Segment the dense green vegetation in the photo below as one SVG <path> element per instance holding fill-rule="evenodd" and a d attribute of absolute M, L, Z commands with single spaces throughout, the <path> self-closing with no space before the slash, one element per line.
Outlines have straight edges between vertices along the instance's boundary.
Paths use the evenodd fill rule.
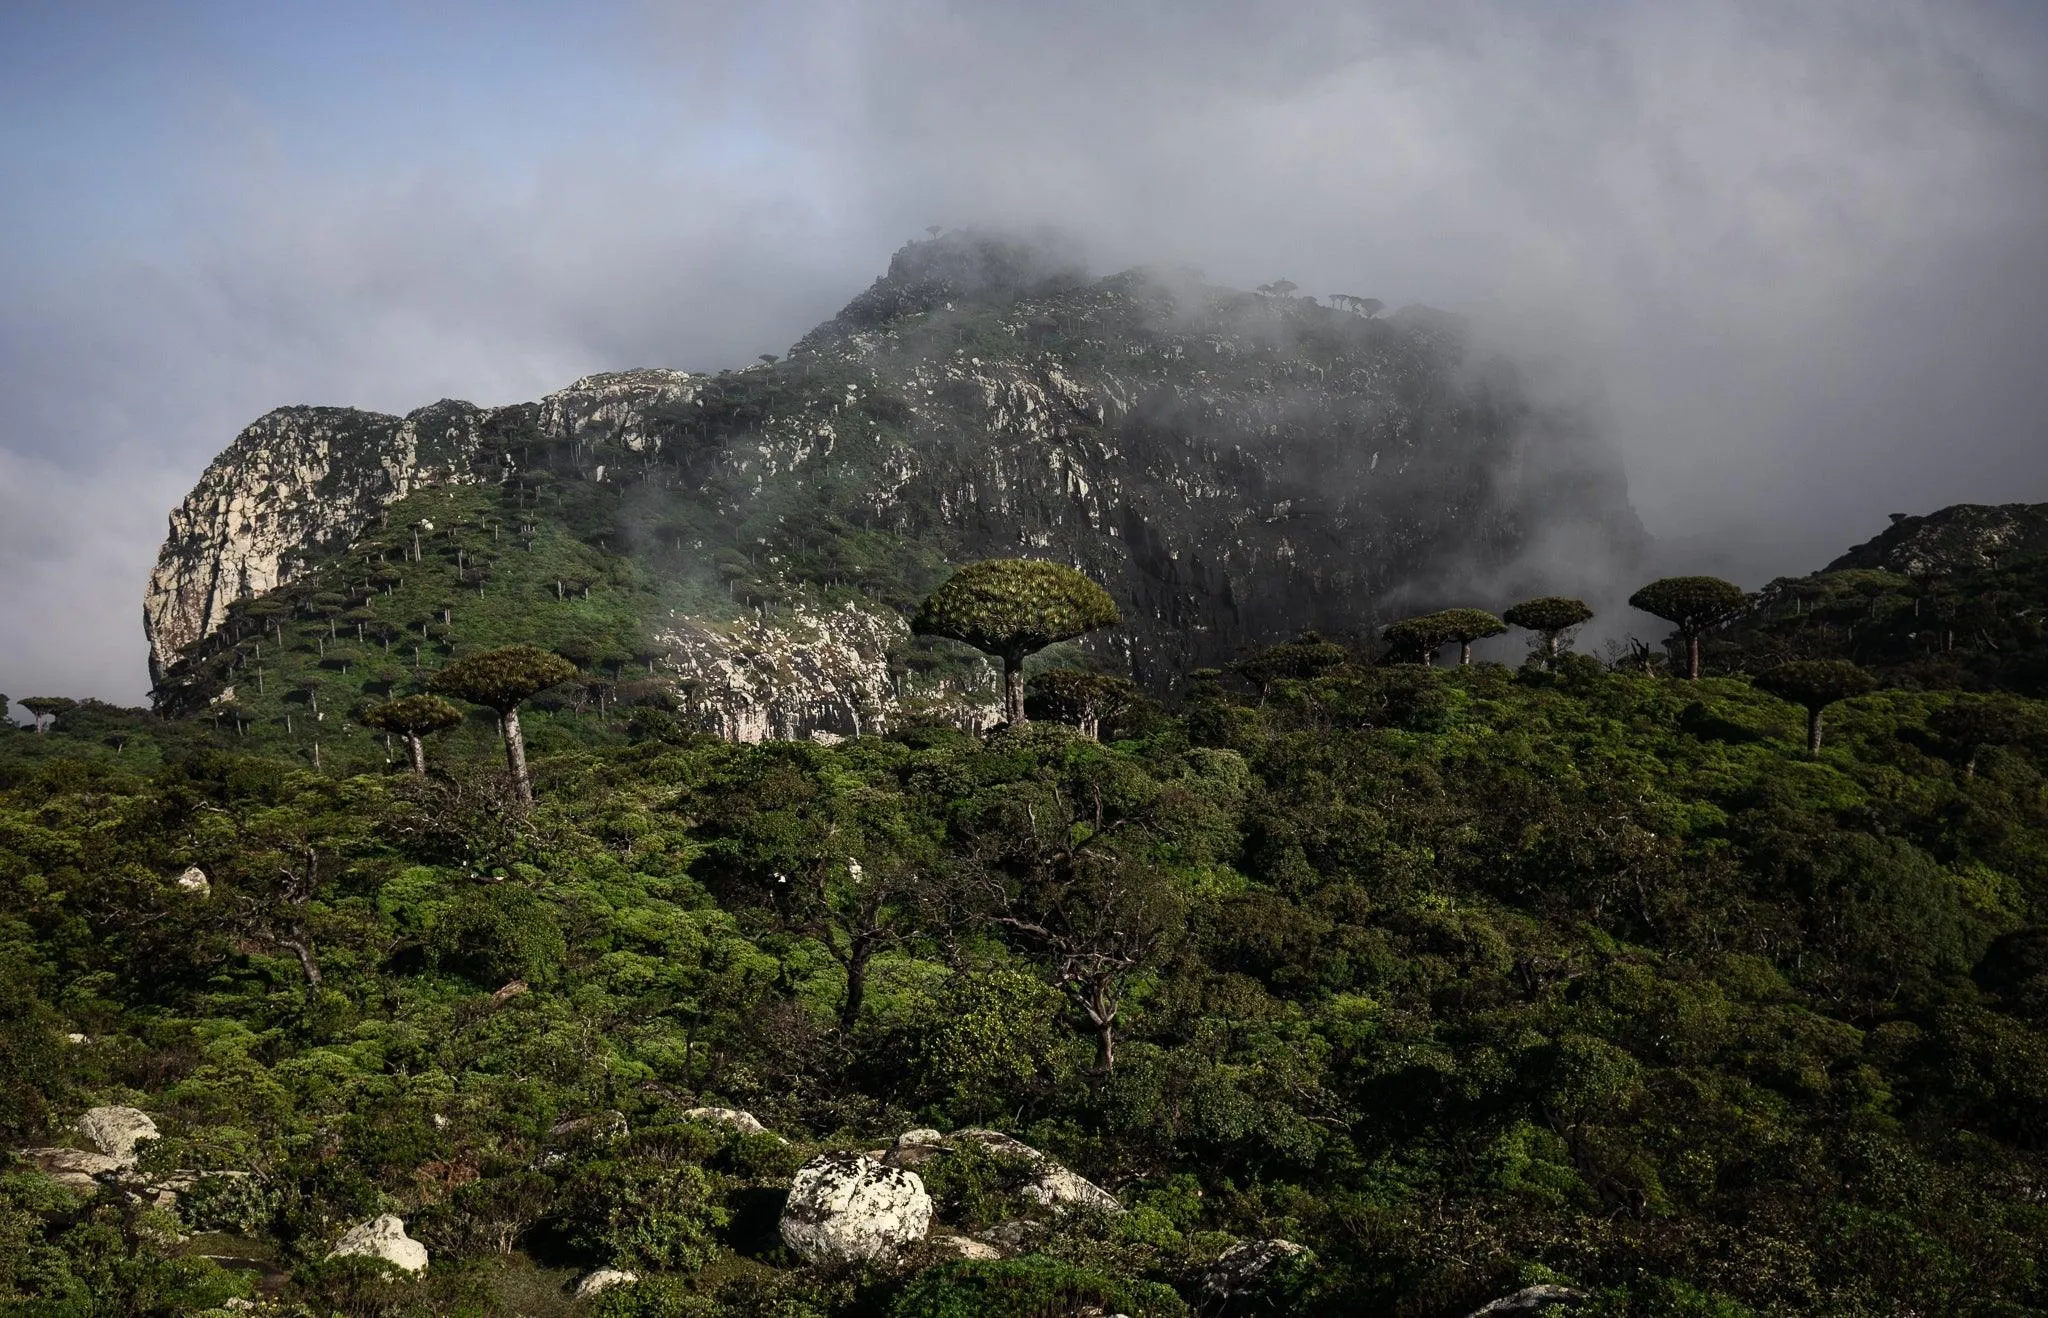
<path fill-rule="evenodd" d="M 162 1127 L 144 1166 L 255 1175 L 203 1178 L 170 1210 L 72 1194 L 22 1165 L 0 1176 L 0 1302 L 23 1314 L 184 1314 L 258 1292 L 296 1313 L 817 1315 L 1216 1311 L 1202 1278 L 1234 1239 L 1287 1238 L 1315 1251 L 1236 1305 L 1273 1313 L 1455 1315 L 1530 1282 L 1574 1284 L 1588 1314 L 2022 1314 L 2048 1311 L 2048 794 L 2038 701 L 1961 693 L 1877 664 L 1889 685 L 1828 703 L 1826 743 L 1809 752 L 1807 711 L 1729 672 L 1839 655 L 1781 641 L 1832 624 L 1807 611 L 1706 635 L 1698 682 L 1566 654 L 1519 669 L 1374 663 L 1314 636 L 1197 675 L 1172 709 L 1086 682 L 1039 682 L 1042 721 L 982 738 L 927 725 L 835 745 L 719 743 L 633 702 L 551 703 L 527 724 L 536 805 L 521 806 L 487 718 L 434 737 L 425 778 L 363 730 L 334 737 L 320 766 L 271 709 L 164 721 L 88 703 L 0 737 L 0 1133 L 9 1148 L 56 1142 L 86 1105 L 130 1101 Z M 799 1266 L 775 1235 L 781 1189 L 814 1151 L 877 1148 L 912 1126 L 1007 1130 L 1113 1191 L 1127 1212 L 1047 1218 L 1021 1258 L 839 1269 Z M 602 637 L 616 597 L 651 590 L 590 545 L 501 546 L 479 608 L 579 564 L 561 600 L 429 646 Z M 405 614 L 440 600 L 427 539 L 362 561 L 371 598 L 294 602 L 259 659 L 265 690 L 380 699 L 318 653 L 328 607 Z M 1035 1216 L 1001 1157 L 955 1154 L 921 1168 L 951 1229 Z M 416 1282 L 324 1256 L 342 1227 L 397 1211 L 435 1260 Z M 492 491 L 439 497 L 482 565 Z M 565 1284 L 600 1265 L 637 1269 L 641 1285 L 573 1302 Z M 744 1108 L 789 1142 L 684 1118 L 697 1106 Z M 398 694 L 424 683 L 397 640 Z M 600 651 L 582 673 L 631 664 Z"/>

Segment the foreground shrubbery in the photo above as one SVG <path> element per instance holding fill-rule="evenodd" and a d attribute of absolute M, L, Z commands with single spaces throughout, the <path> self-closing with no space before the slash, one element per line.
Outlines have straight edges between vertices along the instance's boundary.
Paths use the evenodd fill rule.
<path fill-rule="evenodd" d="M 0 1176 L 0 1301 L 27 1313 L 187 1313 L 260 1291 L 305 1312 L 719 1314 L 1181 1313 L 1232 1239 L 1286 1237 L 1315 1250 L 1314 1270 L 1244 1304 L 1294 1312 L 1456 1314 L 1532 1281 L 1577 1285 L 1591 1313 L 2024 1313 L 2048 1308 L 2048 954 L 2041 926 L 2048 819 L 2038 745 L 1964 746 L 1939 732 L 1952 695 L 1885 690 L 1831 707 L 1824 750 L 1806 754 L 1804 713 L 1733 678 L 1676 684 L 1564 657 L 1552 669 L 1278 666 L 1257 696 L 1202 677 L 1176 714 L 1133 709 L 1101 744 L 1049 723 L 979 741 L 938 729 L 836 745 L 725 746 L 644 721 L 636 743 L 537 754 L 538 809 L 524 813 L 485 764 L 446 757 L 431 776 L 336 777 L 196 743 L 137 773 L 98 741 L 0 734 L 0 1132 L 11 1147 L 50 1142 L 91 1102 L 134 1102 L 164 1129 L 152 1165 L 256 1175 L 201 1182 L 171 1213 L 79 1199 L 25 1169 Z M 1011 1130 L 1119 1194 L 1122 1218 L 1045 1220 L 1024 1259 L 838 1272 L 797 1267 L 775 1235 L 781 1189 L 811 1151 L 874 1146 L 915 1125 Z M 928 1169 L 945 1221 L 971 1231 L 1022 1212 L 1002 1158 L 962 1155 Z M 420 1282 L 322 1256 L 345 1225 L 395 1210 L 435 1258 Z M 564 1283 L 597 1266 L 633 1267 L 645 1282 L 572 1307 Z M 682 1118 L 698 1105 L 745 1107 L 791 1143 Z M 173 882 L 196 864 L 211 880 L 203 898 Z"/>

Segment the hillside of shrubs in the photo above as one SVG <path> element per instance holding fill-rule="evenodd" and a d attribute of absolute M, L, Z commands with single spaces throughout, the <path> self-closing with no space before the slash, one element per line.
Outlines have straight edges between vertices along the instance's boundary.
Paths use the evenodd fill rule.
<path fill-rule="evenodd" d="M 839 743 L 723 743 L 648 705 L 550 699 L 526 707 L 530 807 L 485 715 L 421 734 L 424 775 L 372 739 L 315 767 L 294 736 L 252 736 L 229 720 L 30 701 L 38 726 L 0 730 L 0 1148 L 33 1152 L 0 1166 L 0 1313 L 12 1315 L 922 1315 L 1469 1314 L 1507 1296 L 1561 1315 L 2048 1314 L 2048 789 L 2037 561 L 1932 581 L 1849 568 L 1715 604 L 1701 583 L 1642 596 L 1681 627 L 1671 645 L 1575 653 L 1568 608 L 1525 609 L 1526 662 L 1456 664 L 1458 643 L 1501 622 L 1433 614 L 1359 647 L 1307 636 L 1189 676 L 1170 701 L 1074 669 L 1039 668 L 1021 720 L 982 733 L 931 723 Z M 941 1140 L 916 1168 L 935 1210 L 928 1239 L 870 1260 L 805 1261 L 782 1226 L 791 1179 L 821 1156 L 901 1150 L 905 1131 Z M 89 1185 L 40 1171 L 90 1108 L 133 1106 L 155 1123 L 131 1167 Z M 347 1230 L 392 1214 L 432 1260 L 417 1274 L 333 1250 Z M 1050 1207 L 1031 1191 L 1040 1153 L 1108 1193 Z M 1219 1264 L 1264 1241 L 1289 1244 L 1254 1275 L 1219 1285 Z M 604 1269 L 637 1280 L 577 1296 Z"/>

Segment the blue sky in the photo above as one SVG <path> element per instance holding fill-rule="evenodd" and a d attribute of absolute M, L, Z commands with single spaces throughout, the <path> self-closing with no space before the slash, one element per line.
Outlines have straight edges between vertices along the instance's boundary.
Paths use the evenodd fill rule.
<path fill-rule="evenodd" d="M 1617 0 L 1534 7 L 1511 0 L 1294 0 L 1286 4 L 775 0 L 758 4 L 12 2 L 0 7 L 0 596 L 0 655 L 0 691 L 143 698 L 139 598 L 169 509 L 240 426 L 283 402 L 350 403 L 399 412 L 448 395 L 489 403 L 536 396 L 586 371 L 652 364 L 711 369 L 779 350 L 865 285 L 925 224 L 1060 224 L 1104 265 L 1186 260 L 1241 286 L 1274 279 L 1466 310 L 1561 391 L 1603 399 L 1646 523 L 1671 545 L 1749 579 L 1808 567 L 1883 526 L 1883 513 L 1960 500 L 2048 499 L 2048 402 L 2038 365 L 2048 344 L 2048 7 L 2011 0 Z"/>

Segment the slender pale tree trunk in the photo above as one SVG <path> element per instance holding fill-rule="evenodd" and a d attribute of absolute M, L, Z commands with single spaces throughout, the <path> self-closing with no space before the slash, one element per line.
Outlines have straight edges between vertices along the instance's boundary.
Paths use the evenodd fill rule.
<path fill-rule="evenodd" d="M 413 772 L 417 776 L 425 777 L 426 771 L 422 736 L 417 733 L 407 733 L 406 736 Z"/>
<path fill-rule="evenodd" d="M 1025 707 L 1025 687 L 1022 669 L 1023 656 L 1018 655 L 1004 655 L 1004 673 L 1006 696 L 1006 709 L 1008 720 L 1012 725 L 1021 727 L 1028 723 Z"/>
<path fill-rule="evenodd" d="M 1821 750 L 1823 738 L 1823 722 L 1824 708 L 1815 706 L 1808 711 L 1808 750 L 1810 755 L 1817 756 Z"/>
<path fill-rule="evenodd" d="M 521 729 L 516 707 L 501 714 L 501 727 L 505 743 L 509 768 L 513 778 L 516 795 L 522 805 L 531 806 L 534 800 L 529 778 Z"/>
<path fill-rule="evenodd" d="M 1460 652 L 1460 666 L 1469 666 L 1471 662 L 1472 644 L 1471 640 L 1462 640 Z"/>
<path fill-rule="evenodd" d="M 1687 635 L 1689 663 L 1688 676 L 1690 680 L 1698 680 L 1700 675 L 1700 636 L 1696 631 Z"/>

